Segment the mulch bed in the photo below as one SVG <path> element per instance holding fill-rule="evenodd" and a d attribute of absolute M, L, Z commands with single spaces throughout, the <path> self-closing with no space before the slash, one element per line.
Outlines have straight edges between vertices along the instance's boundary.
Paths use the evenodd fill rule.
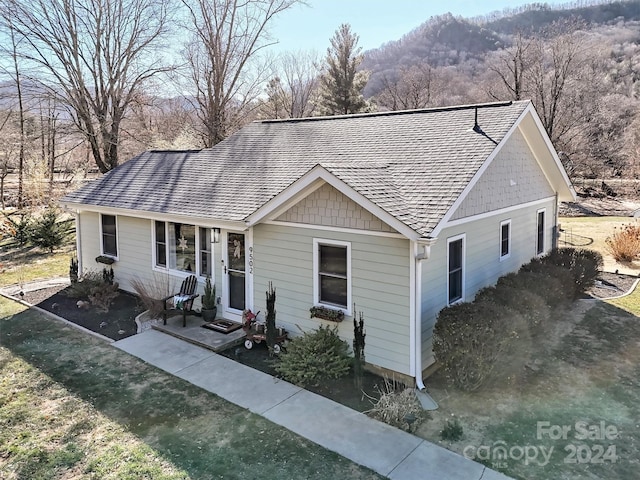
<path fill-rule="evenodd" d="M 356 388 L 354 384 L 354 378 L 352 374 L 338 379 L 325 379 L 318 385 L 307 385 L 305 389 L 333 400 L 361 412 L 370 410 L 373 405 L 370 399 L 365 395 L 378 399 L 380 395 L 378 390 L 383 388 L 384 384 L 383 378 L 370 372 L 364 372 L 362 382 L 362 389 Z M 274 366 L 277 359 L 270 356 L 265 342 L 253 346 L 252 350 L 248 350 L 242 345 L 218 353 L 255 369 L 279 378 Z"/>
<path fill-rule="evenodd" d="M 136 334 L 137 328 L 134 318 L 144 310 L 136 296 L 122 291 L 107 313 L 97 312 L 95 308 L 81 309 L 77 307 L 77 299 L 68 297 L 65 293 L 66 287 L 58 286 L 25 293 L 23 300 L 56 314 L 70 321 L 114 340 L 118 340 Z M 321 385 L 305 387 L 310 391 L 334 400 L 358 411 L 365 411 L 372 408 L 372 402 L 367 396 L 378 398 L 384 386 L 384 378 L 366 371 L 363 376 L 362 390 L 355 387 L 352 375 L 337 379 L 324 380 Z M 248 351 L 243 345 L 220 352 L 224 356 L 261 371 L 279 377 L 273 365 L 277 360 L 270 356 L 265 344 L 261 342 Z M 598 283 L 587 292 L 591 298 L 607 298 L 621 295 L 628 292 L 638 277 L 604 272 L 598 276 Z"/>
<path fill-rule="evenodd" d="M 627 293 L 638 279 L 638 277 L 627 275 L 605 272 L 601 272 L 594 286 L 586 293 L 593 298 L 607 298 L 619 296 Z"/>
<path fill-rule="evenodd" d="M 23 299 L 27 302 L 64 318 L 69 321 L 114 340 L 119 340 L 137 333 L 137 326 L 134 318 L 144 310 L 136 296 L 123 291 L 118 295 L 106 313 L 97 311 L 94 306 L 87 309 L 77 307 L 78 299 L 69 297 L 65 293 L 68 287 L 60 286 L 25 293 Z"/>

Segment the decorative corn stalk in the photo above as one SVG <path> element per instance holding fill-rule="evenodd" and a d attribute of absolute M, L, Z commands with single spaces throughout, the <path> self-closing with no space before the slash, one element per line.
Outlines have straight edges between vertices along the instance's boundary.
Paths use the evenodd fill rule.
<path fill-rule="evenodd" d="M 363 374 L 365 359 L 364 351 L 365 345 L 365 339 L 366 335 L 364 329 L 364 317 L 362 312 L 356 312 L 354 304 L 354 338 L 353 342 L 354 362 L 354 383 L 357 388 L 362 389 Z M 356 316 L 358 316 L 358 321 L 356 320 Z"/>
<path fill-rule="evenodd" d="M 273 350 L 276 341 L 277 332 L 276 329 L 276 313 L 275 309 L 276 291 L 271 282 L 269 282 L 268 289 L 266 293 L 266 307 L 267 311 L 266 318 L 266 341 L 270 354 Z"/>

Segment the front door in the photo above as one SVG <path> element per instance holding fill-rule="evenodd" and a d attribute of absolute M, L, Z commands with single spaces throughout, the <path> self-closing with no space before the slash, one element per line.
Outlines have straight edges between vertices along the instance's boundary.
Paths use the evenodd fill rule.
<path fill-rule="evenodd" d="M 246 266 L 245 243 L 245 235 L 242 233 L 226 232 L 223 273 L 224 275 L 224 289 L 223 293 L 225 312 L 225 318 L 241 321 L 242 312 L 246 307 Z"/>

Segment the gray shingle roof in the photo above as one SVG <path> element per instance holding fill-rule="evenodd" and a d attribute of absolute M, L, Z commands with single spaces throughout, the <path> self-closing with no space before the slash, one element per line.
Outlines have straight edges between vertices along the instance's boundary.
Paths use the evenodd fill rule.
<path fill-rule="evenodd" d="M 142 153 L 99 179 L 66 196 L 63 203 L 119 208 L 240 222 L 318 164 L 352 188 L 423 236 L 427 236 L 449 209 L 478 170 L 528 106 L 528 101 L 483 107 L 478 110 L 478 122 L 484 134 L 473 130 L 476 109 L 472 107 L 277 121 L 255 121 L 213 148 L 197 151 L 153 151 Z"/>

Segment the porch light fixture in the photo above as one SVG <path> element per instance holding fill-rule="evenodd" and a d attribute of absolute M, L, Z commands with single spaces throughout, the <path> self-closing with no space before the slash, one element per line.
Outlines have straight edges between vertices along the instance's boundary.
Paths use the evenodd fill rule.
<path fill-rule="evenodd" d="M 213 228 L 212 231 L 213 229 L 212 243 L 219 243 L 220 241 L 220 228 Z"/>

